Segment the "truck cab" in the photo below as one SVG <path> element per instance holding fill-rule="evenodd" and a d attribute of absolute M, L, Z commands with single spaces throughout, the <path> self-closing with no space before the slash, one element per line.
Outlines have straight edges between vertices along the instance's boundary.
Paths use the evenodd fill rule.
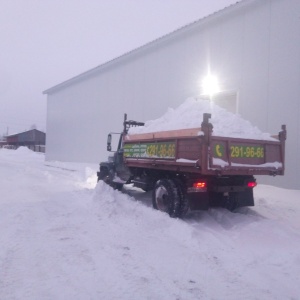
<path fill-rule="evenodd" d="M 121 190 L 124 184 L 129 183 L 132 177 L 129 169 L 124 163 L 124 137 L 128 132 L 129 128 L 133 126 L 143 126 L 145 123 L 135 121 L 127 120 L 127 114 L 124 115 L 123 131 L 118 133 L 114 132 L 109 133 L 107 139 L 107 151 L 113 154 L 108 157 L 108 160 L 100 163 L 100 169 L 97 173 L 98 181 L 102 180 L 116 189 Z M 116 141 L 118 139 L 117 147 L 116 150 L 113 146 L 113 138 L 114 136 Z"/>

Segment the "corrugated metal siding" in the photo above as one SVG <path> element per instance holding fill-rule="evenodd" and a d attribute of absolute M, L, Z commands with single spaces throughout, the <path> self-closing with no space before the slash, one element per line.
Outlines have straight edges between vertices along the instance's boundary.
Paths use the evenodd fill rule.
<path fill-rule="evenodd" d="M 9 144 L 22 145 L 45 145 L 46 134 L 43 132 L 42 132 L 35 129 L 20 133 L 10 136 L 7 137 L 7 143 Z"/>
<path fill-rule="evenodd" d="M 130 119 L 143 121 L 159 117 L 170 107 L 176 107 L 188 97 L 201 95 L 200 82 L 210 69 L 219 79 L 223 91 L 236 91 L 239 96 L 238 113 L 266 132 L 277 133 L 282 123 L 286 123 L 288 131 L 286 176 L 273 182 L 289 187 L 300 187 L 297 176 L 300 171 L 300 163 L 298 159 L 299 143 L 300 116 L 298 96 L 300 92 L 299 80 L 300 76 L 300 2 L 296 0 L 259 0 L 257 1 L 244 1 L 246 5 L 237 5 L 213 18 L 167 39 L 123 60 L 110 65 L 98 72 L 94 71 L 65 88 L 57 90 L 48 96 L 47 125 L 47 159 L 88 162 L 96 163 L 106 158 L 106 136 L 109 131 L 118 131 L 122 130 L 123 113 L 127 112 Z"/>
<path fill-rule="evenodd" d="M 35 141 L 35 132 L 33 131 L 29 131 L 22 133 L 18 134 L 18 142 L 21 143 L 34 143 Z"/>

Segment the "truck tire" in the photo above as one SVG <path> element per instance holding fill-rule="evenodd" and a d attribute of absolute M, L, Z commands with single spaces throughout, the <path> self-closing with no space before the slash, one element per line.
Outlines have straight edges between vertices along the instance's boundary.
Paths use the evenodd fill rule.
<path fill-rule="evenodd" d="M 107 169 L 106 168 L 102 168 L 102 170 L 101 168 L 99 173 L 98 171 L 98 181 L 103 180 L 104 182 L 107 177 L 108 175 L 109 174 Z"/>
<path fill-rule="evenodd" d="M 122 190 L 123 186 L 123 184 L 121 183 L 113 182 L 109 184 L 111 185 L 110 186 L 114 189 L 120 191 Z"/>
<path fill-rule="evenodd" d="M 108 174 L 107 178 L 106 183 L 114 189 L 120 191 L 121 191 L 123 187 L 123 183 L 117 182 L 112 181 L 114 180 L 115 176 L 116 175 L 114 170 L 110 169 L 108 172 Z"/>
<path fill-rule="evenodd" d="M 239 207 L 238 198 L 238 193 L 234 192 L 230 192 L 229 194 L 230 195 L 226 197 L 224 203 L 224 207 L 228 210 L 232 212 L 233 212 Z"/>
<path fill-rule="evenodd" d="M 114 189 L 121 191 L 123 187 L 123 184 L 121 183 L 113 182 L 112 179 L 113 179 L 115 174 L 111 169 L 109 172 L 107 168 L 101 168 L 100 172 L 98 174 L 98 181 L 102 180 L 103 181 Z"/>
<path fill-rule="evenodd" d="M 237 208 L 247 206 L 254 206 L 253 190 L 251 189 L 249 189 L 242 192 L 233 192 L 229 193 L 229 196 L 225 198 L 224 204 L 225 208 L 226 208 L 231 211 L 235 211 Z"/>
<path fill-rule="evenodd" d="M 184 183 L 179 179 L 174 179 L 174 183 L 176 187 L 180 202 L 179 215 L 180 218 L 184 217 L 187 213 L 189 209 L 189 204 L 188 200 L 186 196 L 186 189 Z"/>
<path fill-rule="evenodd" d="M 175 184 L 172 180 L 165 179 L 161 179 L 156 182 L 153 192 L 152 200 L 154 208 L 167 213 L 170 215 L 168 216 L 175 218 L 180 216 L 180 197 L 178 189 Z"/>

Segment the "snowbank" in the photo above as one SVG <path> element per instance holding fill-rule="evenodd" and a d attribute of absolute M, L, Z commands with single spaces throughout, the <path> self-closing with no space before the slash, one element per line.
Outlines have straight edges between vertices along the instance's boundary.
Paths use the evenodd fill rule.
<path fill-rule="evenodd" d="M 129 128 L 129 134 L 148 133 L 152 132 L 191 128 L 200 128 L 203 120 L 203 113 L 211 113 L 212 117 L 210 121 L 213 125 L 213 135 L 240 138 L 258 139 L 269 140 L 275 140 L 269 134 L 261 132 L 257 127 L 253 126 L 250 122 L 245 120 L 239 116 L 228 111 L 208 100 L 189 98 L 176 109 L 169 108 L 163 116 L 154 120 L 146 121 L 145 126 Z"/>
<path fill-rule="evenodd" d="M 300 191 L 286 190 L 269 186 L 259 186 L 254 190 L 256 207 L 241 209 L 235 214 L 223 209 L 213 209 L 188 215 L 185 220 L 173 219 L 151 207 L 151 194 L 131 188 L 122 194 L 102 182 L 96 183 L 97 164 L 87 167 L 83 165 L 44 161 L 44 155 L 21 149 L 19 151 L 0 149 L 0 296 L 1 300 L 19 299 L 26 300 L 55 299 L 59 300 L 72 299 L 80 300 L 117 299 L 127 300 L 140 299 L 192 300 L 205 299 L 262 299 L 266 300 L 281 299 L 298 299 L 300 294 L 299 274 L 300 250 Z"/>

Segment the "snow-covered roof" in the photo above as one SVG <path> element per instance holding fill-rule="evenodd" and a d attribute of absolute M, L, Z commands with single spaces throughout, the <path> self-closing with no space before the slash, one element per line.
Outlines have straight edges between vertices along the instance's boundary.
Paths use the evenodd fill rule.
<path fill-rule="evenodd" d="M 45 133 L 37 129 L 29 129 L 31 130 L 27 130 L 22 132 L 15 133 L 5 136 L 5 138 L 15 136 L 19 136 L 17 135 L 23 134 L 29 132 L 35 131 L 40 132 L 45 134 Z"/>
<path fill-rule="evenodd" d="M 207 16 L 200 19 L 182 27 L 176 30 L 157 39 L 124 54 L 109 61 L 76 76 L 44 91 L 43 94 L 49 94 L 53 93 L 62 88 L 63 88 L 102 71 L 103 71 L 112 66 L 119 63 L 132 58 L 136 55 L 140 54 L 154 47 L 156 47 L 172 39 L 178 38 L 182 35 L 214 20 L 219 17 L 229 13 L 233 12 L 234 9 L 238 9 L 253 2 L 258 0 L 240 0 L 235 3 L 228 6 Z"/>

